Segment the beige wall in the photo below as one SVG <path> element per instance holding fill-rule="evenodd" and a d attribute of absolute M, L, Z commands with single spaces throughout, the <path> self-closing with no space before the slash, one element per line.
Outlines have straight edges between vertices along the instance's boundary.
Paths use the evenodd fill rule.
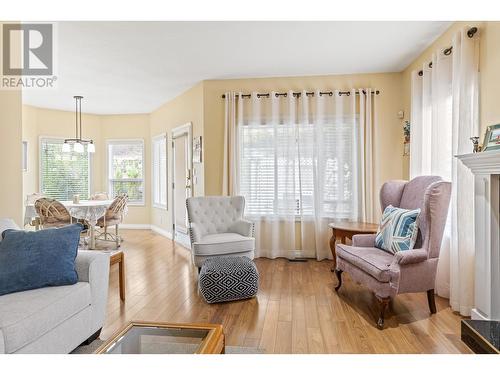
<path fill-rule="evenodd" d="M 498 94 L 500 90 L 500 22 L 456 22 L 444 33 L 425 51 L 402 72 L 403 102 L 405 113 L 405 118 L 410 120 L 411 98 L 411 72 L 415 70 L 421 70 L 424 63 L 428 63 L 431 59 L 432 52 L 451 46 L 452 37 L 460 28 L 465 26 L 470 27 L 475 26 L 479 28 L 480 38 L 480 60 L 479 65 L 480 75 L 480 126 L 481 124 L 480 142 L 482 142 L 486 126 L 500 123 L 500 106 L 498 103 Z M 405 177 L 408 178 L 408 165 L 409 161 L 405 159 Z"/>
<path fill-rule="evenodd" d="M 145 143 L 145 205 L 141 206 L 130 206 L 128 215 L 126 216 L 125 223 L 130 224 L 149 224 L 149 205 L 150 191 L 148 177 L 150 173 L 149 122 L 149 115 L 130 115 L 102 116 L 82 113 L 83 137 L 93 139 L 96 145 L 96 152 L 91 159 L 91 192 L 102 191 L 108 191 L 107 180 L 107 172 L 106 139 L 121 139 L 126 138 L 143 139 Z M 28 141 L 28 171 L 23 173 L 23 197 L 39 190 L 39 142 L 41 137 L 67 138 L 75 136 L 75 112 L 39 108 L 23 105 L 22 110 L 22 139 Z"/>
<path fill-rule="evenodd" d="M 168 167 L 168 204 L 166 209 L 151 207 L 151 224 L 156 226 L 166 231 L 171 232 L 172 228 L 172 196 L 171 181 L 172 183 L 171 167 L 172 155 L 171 150 L 171 135 L 172 129 L 190 122 L 192 123 L 193 136 L 202 136 L 203 148 L 207 144 L 204 138 L 203 95 L 203 89 L 204 83 L 202 82 L 170 101 L 161 106 L 150 114 L 150 138 L 167 132 L 168 137 L 167 157 Z M 204 171 L 203 167 L 204 163 L 193 164 L 197 182 L 193 184 L 193 195 L 198 196 L 205 194 L 204 181 Z M 212 158 L 205 148 L 203 152 L 204 161 Z"/>
<path fill-rule="evenodd" d="M 23 180 L 22 171 L 22 96 L 20 90 L 0 90 L 0 160 L 2 171 L 0 178 L 0 218 L 9 217 L 16 221 L 17 225 L 22 225 L 23 217 L 22 206 L 23 208 L 22 187 Z M 0 21 L 0 42 L 2 39 L 2 24 Z"/>
<path fill-rule="evenodd" d="M 210 195 L 216 195 L 222 192 L 222 171 L 224 127 L 224 100 L 220 97 L 224 92 L 232 90 L 240 90 L 247 93 L 254 91 L 261 92 L 312 89 L 319 89 L 324 90 L 369 87 L 380 90 L 380 94 L 377 98 L 377 123 L 374 132 L 374 149 L 375 159 L 374 163 L 375 189 L 377 193 L 382 183 L 390 179 L 400 179 L 404 177 L 403 160 L 403 136 L 401 122 L 397 117 L 397 112 L 402 109 L 401 88 L 401 73 L 390 73 L 386 74 L 370 74 L 271 78 L 231 80 L 213 80 L 204 82 L 204 116 L 205 152 L 207 156 L 205 162 L 205 194 Z M 377 199 L 374 203 L 375 212 L 379 213 L 379 203 Z"/>

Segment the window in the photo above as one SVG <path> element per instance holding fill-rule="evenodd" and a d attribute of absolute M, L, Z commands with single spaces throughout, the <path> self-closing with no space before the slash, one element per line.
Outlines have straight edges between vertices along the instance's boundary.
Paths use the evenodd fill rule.
<path fill-rule="evenodd" d="M 129 203 L 140 205 L 144 204 L 144 144 L 143 140 L 118 140 L 116 141 L 108 141 L 107 145 L 108 151 L 108 170 L 109 192 L 112 197 L 125 192 L 129 198 Z"/>
<path fill-rule="evenodd" d="M 318 213 L 321 217 L 338 218 L 350 218 L 354 209 L 353 174 L 354 130 L 356 120 L 351 117 L 339 117 L 326 119 L 324 124 L 268 124 L 246 125 L 239 127 L 240 161 L 240 193 L 246 197 L 246 214 L 255 216 L 272 215 L 295 215 L 312 216 Z"/>
<path fill-rule="evenodd" d="M 40 189 L 42 193 L 48 197 L 59 200 L 71 200 L 75 194 L 79 194 L 82 199 L 88 199 L 90 190 L 90 155 L 87 151 L 86 145 L 83 153 L 67 152 L 62 152 L 63 139 L 40 138 Z"/>
<path fill-rule="evenodd" d="M 152 170 L 153 178 L 152 182 L 153 200 L 153 206 L 166 209 L 167 207 L 167 138 L 166 133 L 153 138 L 152 145 Z"/>

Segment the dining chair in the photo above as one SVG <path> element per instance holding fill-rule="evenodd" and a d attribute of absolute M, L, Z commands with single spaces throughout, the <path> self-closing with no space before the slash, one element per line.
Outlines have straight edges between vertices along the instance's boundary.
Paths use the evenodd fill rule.
<path fill-rule="evenodd" d="M 40 219 L 40 223 L 43 228 L 61 227 L 72 223 L 72 218 L 69 212 L 64 205 L 60 202 L 54 199 L 43 197 L 36 200 L 34 204 L 35 208 L 37 214 Z"/>
<path fill-rule="evenodd" d="M 26 195 L 25 205 L 25 209 L 24 226 L 29 225 L 35 227 L 36 230 L 38 230 L 40 226 L 40 219 L 35 210 L 34 203 L 39 199 L 45 197 L 45 195 L 41 193 L 35 193 Z"/>
<path fill-rule="evenodd" d="M 126 214 L 128 201 L 129 199 L 127 194 L 123 193 L 123 194 L 118 195 L 107 209 L 103 217 L 99 218 L 97 222 L 97 226 L 104 230 L 104 231 L 97 236 L 97 239 L 108 241 L 114 241 L 118 247 L 120 247 L 122 239 L 119 234 L 119 226 L 123 221 L 124 215 Z M 113 234 L 108 232 L 108 226 L 115 226 L 115 233 Z"/>

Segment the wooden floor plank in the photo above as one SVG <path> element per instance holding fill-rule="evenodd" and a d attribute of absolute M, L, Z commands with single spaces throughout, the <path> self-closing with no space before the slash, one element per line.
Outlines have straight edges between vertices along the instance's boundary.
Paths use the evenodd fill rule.
<path fill-rule="evenodd" d="M 125 240 L 122 245 L 126 264 L 126 302 L 120 302 L 118 291 L 118 277 L 117 266 L 111 270 L 110 275 L 106 321 L 100 339 L 106 339 L 131 320 L 141 319 L 171 322 L 205 322 L 220 323 L 224 325 L 227 345 L 258 347 L 268 353 L 470 353 L 469 349 L 460 341 L 460 316 L 449 309 L 447 300 L 436 297 L 438 314 L 429 315 L 425 293 L 397 296 L 391 305 L 384 330 L 377 330 L 375 323 L 378 308 L 372 294 L 365 288 L 351 281 L 349 275 L 345 275 L 342 288 L 339 293 L 335 292 L 336 279 L 330 271 L 331 261 L 290 262 L 284 259 L 273 260 L 261 258 L 255 260 L 260 276 L 259 292 L 256 298 L 219 304 L 207 304 L 199 293 L 197 286 L 197 269 L 192 265 L 190 251 L 166 238 L 146 230 L 123 230 L 122 234 Z"/>

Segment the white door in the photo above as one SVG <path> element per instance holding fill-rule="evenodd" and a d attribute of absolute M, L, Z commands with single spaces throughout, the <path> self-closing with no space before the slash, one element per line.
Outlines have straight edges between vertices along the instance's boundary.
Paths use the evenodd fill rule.
<path fill-rule="evenodd" d="M 172 171 L 173 207 L 172 211 L 173 215 L 172 221 L 173 225 L 173 237 L 175 241 L 190 249 L 190 243 L 188 231 L 188 225 L 186 205 L 186 199 L 192 195 L 192 155 L 191 150 L 192 144 L 191 123 L 189 123 L 172 130 Z"/>

